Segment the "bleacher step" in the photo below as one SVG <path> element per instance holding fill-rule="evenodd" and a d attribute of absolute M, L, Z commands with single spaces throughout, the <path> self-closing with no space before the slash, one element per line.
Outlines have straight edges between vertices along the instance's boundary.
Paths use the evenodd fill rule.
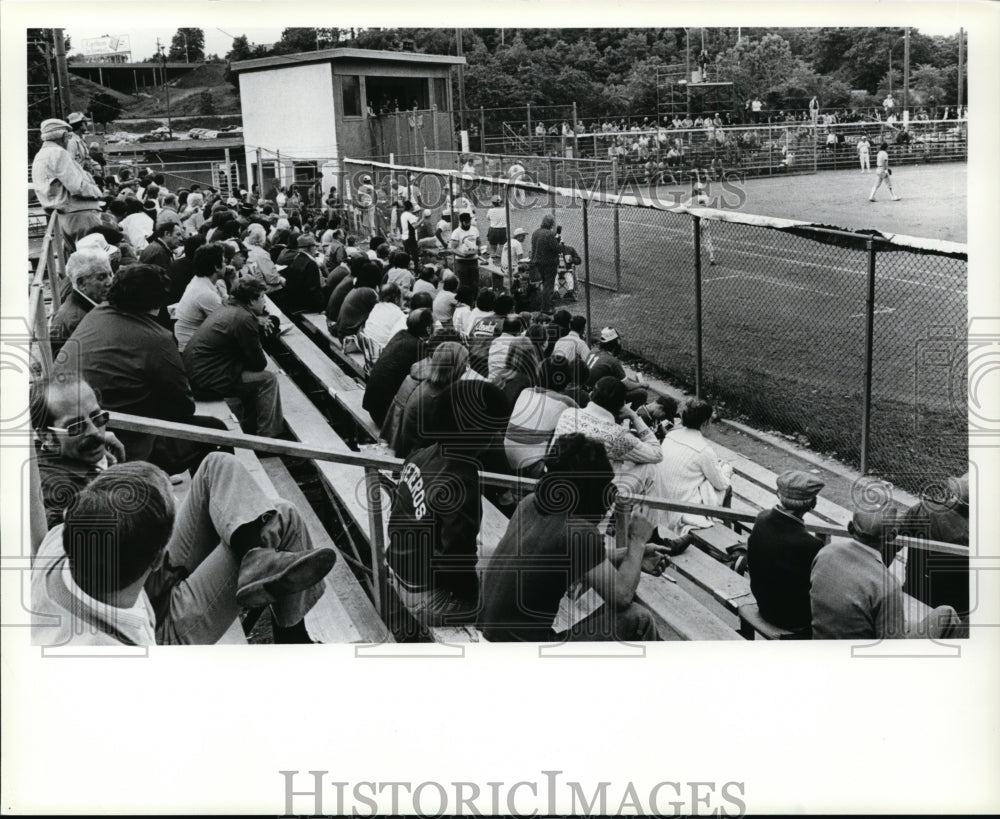
<path fill-rule="evenodd" d="M 325 579 L 325 593 L 305 618 L 306 628 L 311 638 L 320 643 L 377 642 L 392 642 L 392 637 L 370 601 L 307 499 L 279 458 L 270 457 L 261 459 L 263 468 L 272 481 L 280 496 L 296 507 L 302 516 L 316 548 L 335 548 L 340 558 Z"/>

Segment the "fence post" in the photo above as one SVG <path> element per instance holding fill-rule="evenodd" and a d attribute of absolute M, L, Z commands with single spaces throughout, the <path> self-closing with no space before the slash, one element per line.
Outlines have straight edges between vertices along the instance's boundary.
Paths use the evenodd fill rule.
<path fill-rule="evenodd" d="M 484 107 L 480 105 L 480 149 L 482 153 L 486 153 L 485 132 L 485 118 Z"/>
<path fill-rule="evenodd" d="M 504 184 L 505 217 L 507 228 L 507 246 L 508 279 L 506 284 L 508 291 L 512 291 L 513 287 L 513 279 L 515 272 L 513 262 L 512 250 L 513 232 L 514 228 L 511 221 L 510 204 L 511 185 Z"/>
<path fill-rule="evenodd" d="M 549 200 L 550 208 L 553 218 L 556 216 L 556 194 L 555 190 L 556 184 L 555 159 L 549 156 L 548 163 L 548 180 L 550 188 L 549 195 Z"/>
<path fill-rule="evenodd" d="M 592 334 L 591 307 L 591 292 L 589 240 L 589 200 L 585 198 L 582 200 L 583 206 L 583 234 L 584 256 L 584 271 L 585 299 L 587 330 L 587 344 L 590 345 Z"/>
<path fill-rule="evenodd" d="M 385 544 L 380 476 L 377 468 L 369 466 L 365 468 L 365 477 L 371 539 L 370 543 L 372 560 L 374 604 L 384 622 L 388 622 L 389 607 L 386 585 Z"/>
<path fill-rule="evenodd" d="M 868 276 L 865 312 L 866 316 L 865 343 L 865 360 L 860 459 L 860 470 L 863 476 L 868 474 L 868 465 L 870 442 L 870 429 L 872 394 L 872 378 L 874 331 L 876 255 L 874 241 L 869 239 L 866 243 L 868 258 Z"/>
<path fill-rule="evenodd" d="M 620 214 L 617 202 L 613 203 L 613 237 L 614 265 L 616 281 L 616 292 L 621 292 L 621 253 L 620 230 Z M 617 157 L 612 159 L 612 189 L 616 197 L 619 193 L 618 180 L 618 162 Z"/>
<path fill-rule="evenodd" d="M 533 137 L 533 133 L 531 125 L 531 104 L 527 102 L 526 106 L 527 114 L 527 137 L 529 146 L 532 144 L 531 141 Z"/>
<path fill-rule="evenodd" d="M 700 217 L 693 215 L 694 239 L 695 285 L 695 330 L 696 334 L 695 345 L 696 360 L 695 365 L 695 396 L 700 399 L 702 395 L 703 357 L 702 298 L 702 285 L 701 236 Z"/>
<path fill-rule="evenodd" d="M 256 181 L 258 186 L 259 194 L 259 198 L 262 200 L 266 198 L 264 189 L 263 178 L 263 151 L 261 147 L 256 147 L 257 170 L 257 177 Z"/>

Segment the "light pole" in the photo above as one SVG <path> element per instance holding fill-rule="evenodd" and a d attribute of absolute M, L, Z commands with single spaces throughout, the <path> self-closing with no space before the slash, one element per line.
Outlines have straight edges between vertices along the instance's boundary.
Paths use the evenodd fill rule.
<path fill-rule="evenodd" d="M 904 34 L 896 39 L 891 46 L 889 50 L 889 95 L 892 96 L 892 84 L 893 80 L 892 61 L 893 51 L 900 41 L 904 41 L 904 68 L 903 111 L 907 111 L 908 105 L 909 65 L 909 28 L 904 28 Z"/>
<path fill-rule="evenodd" d="M 180 28 L 178 31 L 181 35 L 184 41 L 185 59 L 185 63 L 189 63 L 189 57 L 188 42 L 185 33 Z"/>
<path fill-rule="evenodd" d="M 685 26 L 686 52 L 686 76 L 685 80 L 686 98 L 686 116 L 690 117 L 691 101 L 690 92 L 691 74 L 690 51 L 690 42 L 689 29 Z"/>

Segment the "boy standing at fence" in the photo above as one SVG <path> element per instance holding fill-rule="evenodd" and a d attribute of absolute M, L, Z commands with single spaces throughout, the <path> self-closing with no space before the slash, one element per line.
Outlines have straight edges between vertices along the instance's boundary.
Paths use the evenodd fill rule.
<path fill-rule="evenodd" d="M 869 197 L 869 201 L 875 201 L 875 195 L 880 186 L 884 184 L 888 187 L 893 201 L 899 201 L 900 198 L 896 196 L 893 190 L 891 182 L 891 170 L 889 166 L 888 146 L 886 142 L 882 142 L 879 147 L 879 151 L 877 155 L 876 170 L 877 179 Z"/>

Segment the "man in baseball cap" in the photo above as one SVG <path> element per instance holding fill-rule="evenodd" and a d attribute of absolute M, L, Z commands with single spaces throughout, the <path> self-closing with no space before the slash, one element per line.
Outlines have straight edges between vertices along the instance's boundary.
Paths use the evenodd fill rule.
<path fill-rule="evenodd" d="M 835 538 L 815 556 L 810 576 L 810 593 L 813 639 L 945 638 L 967 636 L 967 628 L 950 605 L 939 606 L 921 620 L 909 615 L 907 602 L 900 582 L 888 569 L 901 546 L 897 541 L 898 519 L 894 508 L 888 506 L 873 510 L 857 510 L 848 526 L 849 538 Z"/>
<path fill-rule="evenodd" d="M 40 135 L 43 142 L 32 163 L 32 182 L 37 198 L 47 213 L 57 211 L 60 215 L 60 224 L 67 247 L 67 256 L 75 249 L 75 241 L 99 223 L 103 192 L 94 182 L 93 178 L 75 161 L 67 149 L 72 132 L 71 126 L 66 121 L 59 119 L 45 119 L 40 126 Z"/>
<path fill-rule="evenodd" d="M 807 639 L 810 635 L 811 614 L 809 593 L 810 575 L 813 560 L 823 545 L 822 540 L 807 531 L 803 522 L 804 516 L 815 507 L 818 495 L 825 483 L 806 471 L 790 470 L 781 474 L 776 482 L 779 505 L 759 513 L 748 539 L 748 563 L 751 587 L 762 617 L 773 625 L 796 632 L 798 636 Z"/>

